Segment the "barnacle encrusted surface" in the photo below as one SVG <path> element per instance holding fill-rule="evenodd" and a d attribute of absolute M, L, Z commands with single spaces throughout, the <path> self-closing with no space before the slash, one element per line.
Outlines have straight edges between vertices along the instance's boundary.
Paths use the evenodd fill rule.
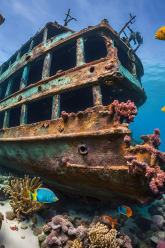
<path fill-rule="evenodd" d="M 15 180 L 15 179 L 11 181 L 10 198 L 13 198 L 9 202 L 15 213 L 16 213 L 17 219 L 21 220 L 19 214 L 22 213 L 26 215 L 28 215 L 34 212 L 36 212 L 45 207 L 44 203 L 37 202 L 33 201 L 31 201 L 27 192 L 27 191 L 34 192 L 35 190 L 36 189 L 42 186 L 42 182 L 40 182 L 40 177 L 37 178 L 35 177 L 32 179 L 25 175 L 25 179 L 20 178 L 20 179 Z"/>
<path fill-rule="evenodd" d="M 103 248 L 107 247 L 108 248 L 120 248 L 120 246 L 118 242 L 116 237 L 118 233 L 116 229 L 113 229 L 109 230 L 107 226 L 99 222 L 91 228 L 89 232 L 89 238 L 91 243 L 90 248 L 96 248 L 94 247 L 101 248 L 101 247 Z"/>

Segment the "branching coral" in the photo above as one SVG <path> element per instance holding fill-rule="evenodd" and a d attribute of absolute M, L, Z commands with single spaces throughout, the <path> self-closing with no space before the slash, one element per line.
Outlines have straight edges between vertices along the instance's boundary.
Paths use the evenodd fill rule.
<path fill-rule="evenodd" d="M 118 233 L 116 229 L 113 229 L 109 230 L 107 226 L 103 224 L 99 224 L 101 223 L 99 222 L 91 228 L 89 232 L 89 238 L 91 242 L 90 248 L 96 248 L 94 247 L 101 248 L 101 247 L 103 248 L 107 247 L 108 248 L 120 248 L 118 241 L 116 237 Z"/>
<path fill-rule="evenodd" d="M 159 136 L 160 136 L 160 131 L 159 129 L 155 129 L 154 132 L 154 134 L 150 135 L 144 135 L 140 136 L 140 139 L 143 139 L 145 142 L 146 143 L 149 145 L 155 147 L 153 148 L 158 148 L 158 147 L 161 143 Z"/>
<path fill-rule="evenodd" d="M 83 248 L 82 243 L 83 242 L 81 242 L 77 239 L 75 239 L 71 248 Z"/>
<path fill-rule="evenodd" d="M 138 174 L 142 174 L 145 169 L 149 167 L 147 163 L 142 162 L 138 162 L 137 159 L 137 158 L 138 157 L 129 155 L 124 157 L 128 160 L 127 163 L 128 167 L 129 165 L 128 173 L 134 176 Z"/>
<path fill-rule="evenodd" d="M 146 175 L 146 177 L 151 179 L 151 181 L 149 185 L 150 185 L 150 188 L 154 194 L 159 194 L 157 193 L 161 194 L 165 193 L 165 174 L 164 172 L 160 170 L 160 167 L 156 167 L 154 168 L 148 168 L 145 177 Z"/>
<path fill-rule="evenodd" d="M 27 177 L 25 174 L 25 179 L 13 180 L 11 181 L 10 198 L 13 198 L 9 202 L 11 206 L 16 214 L 18 219 L 20 220 L 20 218 L 19 214 L 22 213 L 26 215 L 36 212 L 45 207 L 44 203 L 43 203 L 32 201 L 31 200 L 28 195 L 27 191 L 34 192 L 35 189 L 41 187 L 42 184 L 39 177 L 37 178 L 35 177 L 31 180 L 28 175 Z"/>
<path fill-rule="evenodd" d="M 111 115 L 115 114 L 114 119 L 114 126 L 117 126 L 123 123 L 124 120 L 126 120 L 126 123 L 134 122 L 134 118 L 136 114 L 137 116 L 137 109 L 133 101 L 132 103 L 129 99 L 127 102 L 127 103 L 122 102 L 119 104 L 118 100 L 115 100 L 111 105 L 110 103 L 109 111 L 110 115 Z"/>

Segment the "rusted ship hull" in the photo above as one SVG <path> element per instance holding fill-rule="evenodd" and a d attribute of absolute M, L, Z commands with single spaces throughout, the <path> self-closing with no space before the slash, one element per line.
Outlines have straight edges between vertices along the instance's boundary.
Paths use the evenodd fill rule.
<path fill-rule="evenodd" d="M 0 158 L 1 164 L 31 175 L 39 175 L 47 184 L 64 191 L 97 198 L 103 200 L 116 202 L 120 199 L 128 199 L 132 202 L 142 201 L 148 197 L 147 192 L 149 189 L 147 179 L 142 175 L 134 177 L 128 174 L 127 160 L 123 157 L 128 154 L 128 150 L 124 142 L 124 136 L 131 133 L 126 122 L 114 128 L 114 116 L 108 114 L 108 107 L 98 106 L 87 110 L 76 115 L 70 115 L 63 119 L 52 120 L 34 124 L 7 129 L 3 132 L 3 138 L 0 138 Z"/>

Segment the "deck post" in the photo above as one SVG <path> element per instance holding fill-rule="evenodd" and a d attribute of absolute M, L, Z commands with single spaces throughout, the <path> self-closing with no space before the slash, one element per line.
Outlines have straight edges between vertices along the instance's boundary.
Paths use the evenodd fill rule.
<path fill-rule="evenodd" d="M 52 114 L 51 119 L 56 119 L 60 117 L 60 94 L 55 95 L 53 96 L 52 109 Z"/>
<path fill-rule="evenodd" d="M 93 98 L 93 102 L 94 106 L 98 105 L 102 105 L 102 97 L 100 85 L 94 85 L 93 87 L 92 85 Z"/>
<path fill-rule="evenodd" d="M 77 58 L 76 65 L 78 66 L 83 65 L 85 63 L 84 52 L 84 39 L 85 38 L 81 37 L 77 39 L 76 54 L 76 60 Z"/>
<path fill-rule="evenodd" d="M 28 64 L 26 67 L 25 65 L 23 72 L 20 85 L 20 89 L 22 89 L 26 87 L 27 85 L 28 77 L 30 69 L 30 67 Z"/>
<path fill-rule="evenodd" d="M 48 28 L 45 28 L 44 30 L 43 39 L 43 43 L 46 43 L 47 39 Z"/>
<path fill-rule="evenodd" d="M 44 79 L 50 76 L 50 71 L 51 63 L 52 53 L 47 53 L 45 57 L 44 62 L 42 73 L 42 79 Z"/>
<path fill-rule="evenodd" d="M 6 110 L 8 111 L 5 111 L 5 113 L 3 125 L 3 129 L 10 127 L 9 126 L 9 120 L 10 114 L 10 110 Z"/>
<path fill-rule="evenodd" d="M 35 42 L 33 39 L 30 44 L 30 46 L 28 52 L 29 52 L 33 49 Z"/>
<path fill-rule="evenodd" d="M 8 97 L 11 93 L 12 88 L 14 79 L 12 78 L 11 78 L 8 83 L 8 85 L 6 90 L 5 97 L 4 98 Z"/>
<path fill-rule="evenodd" d="M 136 78 L 137 78 L 136 70 L 135 57 L 132 50 L 130 49 L 128 52 L 128 67 L 131 74 Z"/>
<path fill-rule="evenodd" d="M 21 108 L 20 124 L 21 125 L 26 125 L 27 123 L 27 108 L 28 108 L 27 104 L 23 104 Z"/>
<path fill-rule="evenodd" d="M 2 73 L 3 67 L 1 65 L 0 70 L 0 76 Z"/>

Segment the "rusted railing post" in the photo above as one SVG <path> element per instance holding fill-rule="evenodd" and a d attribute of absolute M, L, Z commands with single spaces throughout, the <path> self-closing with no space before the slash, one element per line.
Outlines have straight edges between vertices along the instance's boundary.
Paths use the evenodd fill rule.
<path fill-rule="evenodd" d="M 46 43 L 47 39 L 48 28 L 45 28 L 44 30 L 43 39 L 43 43 Z"/>
<path fill-rule="evenodd" d="M 137 77 L 136 70 L 135 57 L 132 50 L 130 49 L 128 52 L 128 65 L 129 71 L 136 79 Z"/>
<path fill-rule="evenodd" d="M 77 61 L 76 60 L 76 65 L 79 66 L 85 63 L 84 52 L 84 39 L 85 38 L 81 37 L 77 39 L 76 53 L 76 57 Z"/>
<path fill-rule="evenodd" d="M 52 109 L 52 114 L 51 119 L 56 119 L 60 117 L 60 94 L 55 95 L 53 96 Z"/>
<path fill-rule="evenodd" d="M 28 52 L 30 52 L 33 48 L 35 44 L 35 41 L 33 39 L 30 44 L 30 46 Z"/>
<path fill-rule="evenodd" d="M 20 124 L 21 125 L 26 125 L 27 123 L 27 108 L 28 108 L 27 104 L 23 104 L 21 108 Z"/>
<path fill-rule="evenodd" d="M 4 98 L 8 97 L 11 93 L 12 88 L 14 79 L 10 79 L 8 83 L 7 89 L 6 90 L 5 97 Z"/>
<path fill-rule="evenodd" d="M 42 73 L 42 79 L 44 79 L 50 76 L 50 71 L 51 63 L 52 53 L 47 53 L 45 57 L 44 62 Z"/>
<path fill-rule="evenodd" d="M 6 110 L 8 111 L 5 111 L 5 113 L 3 125 L 3 129 L 10 127 L 9 126 L 9 120 L 10 114 L 10 110 Z"/>
<path fill-rule="evenodd" d="M 99 105 L 103 104 L 102 103 L 102 97 L 100 85 L 94 85 L 93 87 L 92 85 L 93 98 L 93 102 L 94 106 Z"/>

